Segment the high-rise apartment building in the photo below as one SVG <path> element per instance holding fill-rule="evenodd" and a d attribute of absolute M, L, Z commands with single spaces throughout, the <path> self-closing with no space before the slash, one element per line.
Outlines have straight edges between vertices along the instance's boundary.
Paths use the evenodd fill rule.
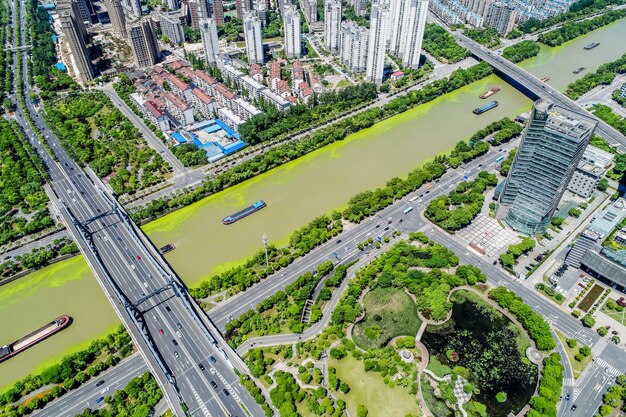
<path fill-rule="evenodd" d="M 504 36 L 512 30 L 516 17 L 516 13 L 513 6 L 501 2 L 497 2 L 492 4 L 489 8 L 485 22 L 490 27 L 496 30 L 500 35 Z"/>
<path fill-rule="evenodd" d="M 134 24 L 128 28 L 129 36 L 129 40 L 132 47 L 136 65 L 139 67 L 144 67 L 154 65 L 160 59 L 160 53 L 156 37 L 150 19 L 145 19 Z"/>
<path fill-rule="evenodd" d="M 245 41 L 248 60 L 250 64 L 255 63 L 260 64 L 264 64 L 264 54 L 262 40 L 262 32 L 261 23 L 255 12 L 248 12 L 244 17 L 243 21 Z"/>
<path fill-rule="evenodd" d="M 306 20 L 310 24 L 318 21 L 317 0 L 299 0 L 300 9 L 302 10 Z"/>
<path fill-rule="evenodd" d="M 188 4 L 191 26 L 195 29 L 199 29 L 200 21 L 209 17 L 210 15 L 207 0 L 189 0 Z"/>
<path fill-rule="evenodd" d="M 205 54 L 205 59 L 208 64 L 215 65 L 217 61 L 220 52 L 219 48 L 217 27 L 216 26 L 214 19 L 210 18 L 211 19 L 203 19 L 200 23 L 200 30 L 202 39 L 203 47 Z"/>
<path fill-rule="evenodd" d="M 326 0 L 324 4 L 325 42 L 325 46 L 330 53 L 335 55 L 339 53 L 341 24 L 342 18 L 342 4 L 341 0 Z"/>
<path fill-rule="evenodd" d="M 114 32 L 119 36 L 123 38 L 127 38 L 126 22 L 124 12 L 122 7 L 121 0 L 106 0 L 105 3 Z"/>
<path fill-rule="evenodd" d="M 391 20 L 391 32 L 389 52 L 402 60 L 404 66 L 416 69 L 419 65 L 421 48 L 428 10 L 428 0 L 391 0 L 390 6 Z"/>
<path fill-rule="evenodd" d="M 580 161 L 598 122 L 584 113 L 574 112 L 543 100 L 538 100 L 535 104 L 523 133 L 523 137 L 500 196 L 496 217 L 501 218 L 516 231 L 530 235 L 534 235 L 545 231 L 569 182 Z"/>
<path fill-rule="evenodd" d="M 387 4 L 381 3 L 373 3 L 371 8 L 370 27 L 368 45 L 368 51 L 366 71 L 366 79 L 381 85 L 384 75 L 386 47 L 389 33 L 390 13 Z"/>
<path fill-rule="evenodd" d="M 185 39 L 183 28 L 181 21 L 179 12 L 175 12 L 168 13 L 160 13 L 157 15 L 160 25 L 162 34 L 168 38 L 172 42 L 176 44 L 182 44 Z"/>
<path fill-rule="evenodd" d="M 368 29 L 360 26 L 352 21 L 344 21 L 341 25 L 341 34 L 340 55 L 342 63 L 347 66 L 350 70 L 357 72 L 365 72 L 366 69 L 369 33 Z"/>
<path fill-rule="evenodd" d="M 63 11 L 59 16 L 60 18 L 61 30 L 64 36 L 65 41 L 69 47 L 72 64 L 74 71 L 75 77 L 83 84 L 93 80 L 94 76 L 94 72 L 85 43 L 79 32 L 76 22 L 69 12 Z"/>
<path fill-rule="evenodd" d="M 285 41 L 285 46 L 286 54 L 288 59 L 295 59 L 300 58 L 302 54 L 301 43 L 301 27 L 300 14 L 295 5 L 289 5 L 284 7 L 283 12 L 283 18 Z"/>
<path fill-rule="evenodd" d="M 221 0 L 212 0 L 211 4 L 212 6 L 212 17 L 214 20 L 216 25 L 220 25 L 224 24 L 224 12 L 223 1 Z"/>
<path fill-rule="evenodd" d="M 141 17 L 142 13 L 142 9 L 141 0 L 124 0 L 123 6 L 131 13 L 131 15 L 137 18 Z"/>
<path fill-rule="evenodd" d="M 236 7 L 237 17 L 241 19 L 243 19 L 246 13 L 252 11 L 253 11 L 253 7 L 252 0 L 236 0 Z"/>
<path fill-rule="evenodd" d="M 85 23 L 84 18 L 80 10 L 80 6 L 76 0 L 59 0 L 57 3 L 57 12 L 60 17 L 64 13 L 69 14 L 72 19 L 72 21 L 78 34 L 83 41 L 87 41 L 87 32 Z"/>

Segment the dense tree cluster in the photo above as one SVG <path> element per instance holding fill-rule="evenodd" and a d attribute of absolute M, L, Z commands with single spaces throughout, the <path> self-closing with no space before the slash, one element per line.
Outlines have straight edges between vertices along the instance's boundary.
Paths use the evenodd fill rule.
<path fill-rule="evenodd" d="M 501 254 L 499 259 L 501 264 L 507 267 L 513 267 L 516 259 L 523 254 L 527 253 L 535 247 L 535 240 L 528 237 L 524 237 L 520 243 L 509 246 L 506 253 Z"/>
<path fill-rule="evenodd" d="M 349 4 L 345 4 L 343 9 L 343 13 L 347 20 L 354 21 L 360 26 L 364 27 L 369 28 L 370 24 L 370 18 L 369 13 L 363 16 L 357 15 L 353 5 Z"/>
<path fill-rule="evenodd" d="M 256 306 L 256 310 L 249 310 L 238 318 L 233 320 L 226 324 L 226 338 L 233 347 L 237 347 L 253 334 L 258 337 L 271 334 L 277 334 L 286 329 L 293 333 L 301 333 L 304 329 L 304 325 L 301 321 L 303 309 L 306 301 L 311 299 L 315 286 L 333 270 L 333 264 L 330 260 L 319 265 L 315 274 L 307 271 L 282 290 L 267 298 Z M 311 323 L 316 322 L 322 316 L 318 305 L 311 313 Z"/>
<path fill-rule="evenodd" d="M 279 14 L 276 10 L 270 9 L 268 13 L 268 23 L 262 27 L 262 38 L 266 39 L 270 38 L 274 38 L 280 36 L 283 24 L 283 20 Z"/>
<path fill-rule="evenodd" d="M 464 181 L 458 184 L 455 189 L 446 195 L 439 196 L 432 200 L 428 205 L 425 212 L 426 217 L 441 227 L 448 231 L 456 231 L 468 225 L 476 216 L 482 208 L 485 198 L 483 194 L 485 190 L 498 184 L 496 174 L 490 174 L 483 170 L 474 181 Z"/>
<path fill-rule="evenodd" d="M 255 400 L 261 407 L 265 413 L 266 417 L 272 417 L 273 413 L 266 401 L 261 390 L 257 385 L 254 380 L 250 378 L 247 374 L 240 374 L 240 382 L 248 391 Z"/>
<path fill-rule="evenodd" d="M 486 27 L 482 28 L 466 28 L 463 33 L 468 37 L 472 39 L 482 45 L 488 48 L 494 48 L 500 45 L 500 37 L 497 31 L 490 27 Z"/>
<path fill-rule="evenodd" d="M 517 148 L 515 148 L 510 151 L 505 159 L 501 162 L 500 167 L 500 171 L 499 171 L 502 176 L 507 176 L 510 170 L 510 168 L 514 160 L 515 156 L 517 152 Z"/>
<path fill-rule="evenodd" d="M 490 75 L 493 70 L 489 64 L 482 62 L 472 68 L 455 70 L 448 79 L 439 80 L 425 86 L 420 90 L 413 91 L 403 96 L 398 97 L 385 105 L 384 109 L 376 108 L 369 109 L 326 128 L 321 129 L 301 140 L 278 146 L 266 152 L 240 164 L 214 178 L 205 180 L 202 184 L 189 192 L 170 199 L 163 198 L 153 200 L 144 207 L 131 211 L 131 216 L 135 221 L 139 222 L 191 204 L 226 188 L 240 183 L 269 170 L 336 141 L 342 140 L 351 134 L 372 126 L 377 122 L 396 114 L 403 112 L 415 106 L 432 100 L 442 95 Z"/>
<path fill-rule="evenodd" d="M 530 336 L 535 342 L 538 349 L 545 351 L 549 351 L 555 347 L 555 343 L 550 331 L 550 327 L 541 315 L 536 312 L 529 306 L 523 302 L 523 300 L 512 292 L 503 287 L 497 287 L 489 292 L 489 297 L 499 304 L 502 308 L 506 309 L 514 315 L 526 330 Z"/>
<path fill-rule="evenodd" d="M 601 65 L 595 72 L 586 74 L 585 76 L 575 81 L 568 86 L 565 94 L 572 99 L 575 100 L 587 92 L 600 85 L 610 85 L 618 74 L 626 73 L 626 54 L 625 54 L 615 61 Z"/>
<path fill-rule="evenodd" d="M 108 396 L 104 399 L 108 407 L 92 411 L 89 407 L 76 417 L 119 417 L 123 416 L 142 417 L 149 417 L 154 415 L 154 408 L 163 396 L 163 395 L 156 380 L 150 373 L 146 372 L 140 377 L 136 377 L 131 380 L 123 390 L 118 391 L 112 396 Z"/>
<path fill-rule="evenodd" d="M 346 87 L 338 91 L 325 92 L 311 102 L 311 106 L 301 104 L 290 107 L 287 111 L 282 112 L 271 106 L 267 106 L 264 112 L 252 118 L 239 127 L 239 132 L 243 140 L 251 144 L 255 144 L 272 140 L 297 131 L 308 128 L 317 124 L 326 122 L 336 116 L 360 105 L 376 99 L 377 93 L 375 83 L 364 83 Z"/>
<path fill-rule="evenodd" d="M 173 154 L 180 160 L 183 165 L 190 167 L 195 166 L 204 165 L 208 163 L 208 159 L 206 151 L 198 148 L 194 143 L 188 143 L 179 145 L 173 148 Z"/>
<path fill-rule="evenodd" d="M 293 232 L 288 246 L 282 249 L 278 249 L 273 246 L 268 246 L 268 253 L 271 267 L 265 268 L 265 251 L 260 251 L 243 265 L 229 270 L 204 281 L 196 288 L 190 290 L 191 295 L 197 299 L 205 298 L 209 295 L 226 290 L 233 292 L 243 291 L 270 274 L 290 264 L 296 257 L 305 255 L 311 250 L 335 236 L 343 230 L 339 214 L 335 213 L 336 221 L 326 215 L 318 217 L 308 224 Z"/>
<path fill-rule="evenodd" d="M 410 172 L 406 179 L 394 178 L 388 181 L 386 186 L 377 189 L 373 191 L 366 191 L 358 194 L 350 199 L 347 207 L 343 212 L 343 217 L 349 221 L 357 223 L 386 207 L 426 183 L 442 176 L 446 172 L 446 167 L 443 163 L 435 161 L 427 164 Z"/>
<path fill-rule="evenodd" d="M 37 269 L 49 263 L 49 261 L 59 256 L 74 254 L 79 252 L 78 244 L 66 238 L 56 240 L 50 248 L 35 248 L 30 252 L 17 256 L 13 259 L 0 263 L 0 279 L 12 276 L 23 270 L 33 268 Z"/>
<path fill-rule="evenodd" d="M 502 52 L 502 56 L 512 62 L 517 63 L 534 56 L 538 55 L 540 48 L 539 43 L 529 40 L 525 40 L 517 43 L 511 46 L 505 48 Z"/>
<path fill-rule="evenodd" d="M 295 378 L 291 373 L 278 370 L 274 375 L 274 379 L 276 384 L 275 388 L 270 391 L 270 397 L 274 405 L 279 411 L 281 417 L 302 417 L 296 408 L 300 404 L 305 405 L 313 415 L 321 415 L 337 417 L 342 416 L 345 408 L 345 403 L 337 401 L 337 404 L 329 397 L 326 389 L 322 387 L 306 390 L 301 388 Z"/>
<path fill-rule="evenodd" d="M 626 10 L 622 9 L 609 12 L 588 20 L 583 20 L 575 22 L 567 23 L 559 28 L 546 33 L 543 33 L 538 36 L 538 41 L 552 47 L 560 45 L 568 41 L 609 24 L 626 16 Z"/>
<path fill-rule="evenodd" d="M 131 353 L 132 349 L 131 338 L 121 325 L 116 331 L 110 334 L 106 338 L 94 340 L 87 349 L 65 356 L 60 362 L 46 368 L 38 375 L 30 375 L 16 382 L 5 392 L 0 397 L 0 408 L 5 411 L 7 417 L 17 417 L 29 414 L 33 411 L 43 407 L 47 403 L 63 395 L 62 388 L 70 390 L 79 386 L 114 365 L 122 358 Z M 32 400 L 27 404 L 11 405 L 15 402 L 46 385 L 55 384 L 52 388 L 37 400 Z"/>
<path fill-rule="evenodd" d="M 235 16 L 228 16 L 228 14 L 225 18 L 225 24 L 218 26 L 218 37 L 221 39 L 225 39 L 229 42 L 237 42 L 241 33 L 243 33 L 243 21 Z"/>
<path fill-rule="evenodd" d="M 46 121 L 54 129 L 63 145 L 76 160 L 90 166 L 99 177 L 109 177 L 109 185 L 116 194 L 132 193 L 141 188 L 148 187 L 162 181 L 170 168 L 160 155 L 148 146 L 138 130 L 110 101 L 102 92 L 91 91 L 59 100 L 47 106 Z"/>
<path fill-rule="evenodd" d="M 48 198 L 43 187 L 46 174 L 40 161 L 16 122 L 0 118 L 0 155 L 2 159 L 2 164 L 0 168 L 0 180 L 2 192 L 0 194 L 0 245 L 12 242 L 24 236 L 38 232 L 51 227 L 54 223 L 47 208 Z"/>
<path fill-rule="evenodd" d="M 544 358 L 542 374 L 537 395 L 531 398 L 530 403 L 531 408 L 527 415 L 529 417 L 557 417 L 557 411 L 556 406 L 560 399 L 563 382 L 563 367 L 561 363 L 561 356 L 557 353 L 552 353 Z"/>
<path fill-rule="evenodd" d="M 424 50 L 433 56 L 438 60 L 442 62 L 453 63 L 460 61 L 470 56 L 470 52 L 456 43 L 455 39 L 443 28 L 437 24 L 433 23 L 427 23 L 424 34 L 423 45 Z"/>
<path fill-rule="evenodd" d="M 605 105 L 600 104 L 596 104 L 593 108 L 593 114 L 607 123 L 616 129 L 623 134 L 626 135 L 626 119 L 614 113 L 611 108 Z"/>

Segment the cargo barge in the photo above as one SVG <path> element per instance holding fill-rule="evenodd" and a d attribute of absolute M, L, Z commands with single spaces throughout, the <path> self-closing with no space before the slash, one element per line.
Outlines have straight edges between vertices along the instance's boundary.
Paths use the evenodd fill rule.
<path fill-rule="evenodd" d="M 474 109 L 473 112 L 474 114 L 479 115 L 488 111 L 498 106 L 498 101 L 491 101 L 491 102 L 481 107 Z"/>
<path fill-rule="evenodd" d="M 253 204 L 227 217 L 222 220 L 223 224 L 226 225 L 231 224 L 252 214 L 260 210 L 266 206 L 266 204 L 263 200 L 259 200 Z"/>
<path fill-rule="evenodd" d="M 600 43 L 598 42 L 594 42 L 589 44 L 584 47 L 585 50 L 590 50 L 600 45 Z"/>
<path fill-rule="evenodd" d="M 162 255 L 167 253 L 175 249 L 175 246 L 172 244 L 168 244 L 160 248 L 159 249 L 159 253 Z"/>
<path fill-rule="evenodd" d="M 485 99 L 490 97 L 500 91 L 500 88 L 498 87 L 494 87 L 479 96 L 480 99 Z"/>
<path fill-rule="evenodd" d="M 575 74 L 577 74 L 585 70 L 587 68 L 583 67 L 580 67 L 572 72 Z"/>
<path fill-rule="evenodd" d="M 71 317 L 64 315 L 21 338 L 7 345 L 0 347 L 0 362 L 6 360 L 31 347 L 54 334 L 60 331 L 71 324 Z"/>

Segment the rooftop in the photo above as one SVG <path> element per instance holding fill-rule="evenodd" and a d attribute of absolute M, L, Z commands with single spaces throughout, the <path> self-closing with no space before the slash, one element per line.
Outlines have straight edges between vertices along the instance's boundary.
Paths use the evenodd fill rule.
<path fill-rule="evenodd" d="M 604 236 L 607 236 L 622 220 L 626 215 L 626 202 L 624 199 L 620 198 L 597 215 L 588 228 Z"/>

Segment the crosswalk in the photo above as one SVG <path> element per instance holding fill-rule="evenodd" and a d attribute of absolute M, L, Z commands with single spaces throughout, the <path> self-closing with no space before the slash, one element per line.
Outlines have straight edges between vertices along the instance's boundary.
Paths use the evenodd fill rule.
<path fill-rule="evenodd" d="M 622 374 L 622 372 L 613 366 L 609 364 L 604 360 L 601 358 L 596 358 L 595 361 L 596 364 L 604 369 L 606 373 L 616 377 Z"/>
<path fill-rule="evenodd" d="M 575 385 L 575 381 L 574 378 L 564 378 L 563 381 L 563 386 L 566 387 L 571 387 Z"/>

